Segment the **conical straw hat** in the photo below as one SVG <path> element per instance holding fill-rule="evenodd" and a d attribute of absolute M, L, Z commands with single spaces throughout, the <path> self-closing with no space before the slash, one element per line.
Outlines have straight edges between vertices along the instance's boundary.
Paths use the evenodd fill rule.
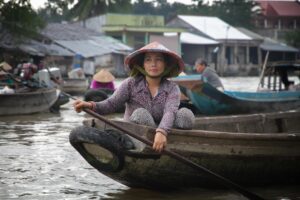
<path fill-rule="evenodd" d="M 101 69 L 100 71 L 93 76 L 93 79 L 98 82 L 106 83 L 111 82 L 115 80 L 115 77 L 106 69 Z"/>
<path fill-rule="evenodd" d="M 184 63 L 182 59 L 179 55 L 165 47 L 165 46 L 157 42 L 153 42 L 135 51 L 128 55 L 125 59 L 125 66 L 132 70 L 135 65 L 141 65 L 141 58 L 143 58 L 143 54 L 147 53 L 148 52 L 159 52 L 164 54 L 169 57 L 171 62 L 170 62 L 168 67 L 171 67 L 177 70 L 178 72 L 178 74 L 183 71 L 184 67 Z"/>
<path fill-rule="evenodd" d="M 5 70 L 8 71 L 12 69 L 12 68 L 8 63 L 4 62 L 2 62 L 1 64 L 0 62 L 0 66 Z M 4 72 L 0 67 L 0 75 L 5 74 L 7 73 L 5 72 Z"/>

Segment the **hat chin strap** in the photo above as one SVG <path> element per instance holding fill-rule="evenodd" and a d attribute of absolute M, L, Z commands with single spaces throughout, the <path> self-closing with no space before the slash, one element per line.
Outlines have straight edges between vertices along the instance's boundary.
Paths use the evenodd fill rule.
<path fill-rule="evenodd" d="M 135 68 L 142 74 L 151 78 L 162 78 L 166 76 L 171 72 L 171 68 L 169 67 L 167 67 L 164 71 L 164 72 L 157 76 L 152 76 L 147 73 L 144 68 L 141 67 L 137 65 L 135 65 L 134 68 Z M 130 75 L 132 76 L 136 76 L 137 74 L 137 72 L 133 72 L 133 69 L 132 72 Z"/>

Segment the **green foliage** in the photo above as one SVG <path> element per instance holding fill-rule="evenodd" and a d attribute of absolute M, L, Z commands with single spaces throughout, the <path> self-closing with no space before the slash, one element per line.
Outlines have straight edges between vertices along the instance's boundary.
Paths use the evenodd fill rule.
<path fill-rule="evenodd" d="M 230 24 L 234 26 L 242 26 L 248 28 L 252 28 L 252 16 L 257 13 L 252 9 L 258 4 L 251 0 L 224 0 L 214 1 L 212 5 L 208 5 L 202 0 L 193 0 L 194 4 L 188 5 L 181 3 L 168 3 L 167 0 L 151 0 L 153 1 L 138 0 L 133 3 L 129 0 L 79 0 L 74 4 L 75 0 L 68 0 L 64 1 L 58 0 L 48 0 L 48 4 L 44 10 L 40 10 L 39 14 L 48 21 L 76 20 L 80 20 L 110 12 L 113 13 L 120 13 L 159 15 L 163 15 L 167 21 L 177 15 L 190 15 L 213 16 L 218 17 Z"/>
<path fill-rule="evenodd" d="M 248 28 L 253 28 L 252 21 L 252 16 L 256 14 L 253 10 L 254 7 L 257 6 L 257 3 L 251 0 L 242 1 L 238 0 L 225 0 L 223 1 L 216 1 L 211 7 L 209 15 L 210 14 L 211 14 L 220 18 L 225 21 L 231 25 L 236 26 L 240 26 Z"/>
<path fill-rule="evenodd" d="M 156 14 L 155 5 L 154 7 L 154 2 L 150 1 L 152 2 L 144 2 L 144 0 L 138 0 L 137 2 L 133 4 L 133 13 L 136 14 L 150 14 L 154 15 Z"/>
<path fill-rule="evenodd" d="M 132 9 L 132 5 L 130 0 L 79 0 L 75 2 L 74 0 L 67 0 L 63 1 L 59 0 L 47 0 L 46 7 L 39 10 L 39 15 L 43 17 L 46 21 L 51 22 L 56 22 L 72 20 L 76 21 L 78 20 L 82 20 L 87 18 L 104 14 L 108 12 L 119 13 L 131 13 Z"/>
<path fill-rule="evenodd" d="M 45 3 L 45 7 L 44 8 L 40 8 L 38 11 L 39 16 L 48 22 L 59 22 L 67 20 L 67 15 L 69 11 L 68 5 L 73 3 L 73 0 L 67 0 L 63 1 L 59 0 L 49 0 Z"/>
<path fill-rule="evenodd" d="M 91 17 L 107 13 L 109 5 L 115 3 L 115 0 L 78 0 L 78 2 L 73 6 L 68 14 L 69 17 L 76 20 L 82 20 Z"/>
<path fill-rule="evenodd" d="M 289 45 L 296 47 L 300 47 L 300 31 L 298 30 L 294 30 L 296 31 L 288 32 L 285 34 L 285 39 Z"/>
<path fill-rule="evenodd" d="M 37 14 L 32 8 L 30 3 L 29 0 L 13 0 L 6 2 L 3 1 L 5 0 L 1 0 L 0 3 L 0 22 L 3 28 L 6 30 L 15 37 L 35 37 L 37 34 L 39 29 L 44 27 L 45 23 L 44 22 Z"/>
<path fill-rule="evenodd" d="M 110 3 L 108 6 L 108 12 L 113 13 L 119 13 L 130 14 L 132 11 L 132 5 L 130 0 L 114 0 L 114 2 Z"/>

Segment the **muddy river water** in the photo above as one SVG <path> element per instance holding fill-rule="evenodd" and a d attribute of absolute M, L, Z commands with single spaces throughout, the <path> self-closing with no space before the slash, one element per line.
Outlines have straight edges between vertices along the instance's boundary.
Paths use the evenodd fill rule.
<path fill-rule="evenodd" d="M 63 199 L 67 200 L 76 199 L 119 199 L 124 200 L 155 199 L 162 200 L 166 199 L 181 200 L 189 199 L 193 200 L 200 199 L 207 200 L 211 199 L 218 200 L 241 200 L 245 198 L 233 191 L 228 190 L 206 189 L 189 189 L 177 191 L 156 191 L 141 189 L 130 188 L 119 183 L 103 175 L 88 164 L 70 144 L 68 138 L 70 132 L 73 127 L 80 125 L 85 117 L 83 113 L 78 114 L 72 109 L 71 102 L 63 106 L 59 114 L 45 113 L 30 115 L 18 116 L 0 117 L 0 200 L 10 199 L 31 200 L 50 200 Z M 246 188 L 269 199 L 300 199 L 300 185 L 279 185 L 275 186 Z M 256 88 L 254 82 L 258 79 L 248 79 L 253 81 L 253 83 L 246 82 L 248 84 L 248 90 Z M 230 80 L 224 80 L 225 85 L 229 86 Z M 231 84 L 232 89 L 239 86 Z"/>

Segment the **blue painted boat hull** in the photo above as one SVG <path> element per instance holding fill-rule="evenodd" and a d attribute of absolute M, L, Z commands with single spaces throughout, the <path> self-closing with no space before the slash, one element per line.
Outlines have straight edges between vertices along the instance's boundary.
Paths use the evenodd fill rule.
<path fill-rule="evenodd" d="M 229 114 L 236 114 L 255 113 L 266 112 L 283 111 L 300 108 L 300 91 L 290 91 L 270 92 L 272 91 L 264 92 L 252 92 L 230 91 L 225 91 L 223 92 L 218 90 L 209 84 L 196 79 L 194 79 L 198 76 L 185 76 L 183 77 L 171 79 L 178 83 L 181 87 L 185 87 L 187 95 L 193 104 L 199 111 L 200 113 L 208 115 Z"/>

